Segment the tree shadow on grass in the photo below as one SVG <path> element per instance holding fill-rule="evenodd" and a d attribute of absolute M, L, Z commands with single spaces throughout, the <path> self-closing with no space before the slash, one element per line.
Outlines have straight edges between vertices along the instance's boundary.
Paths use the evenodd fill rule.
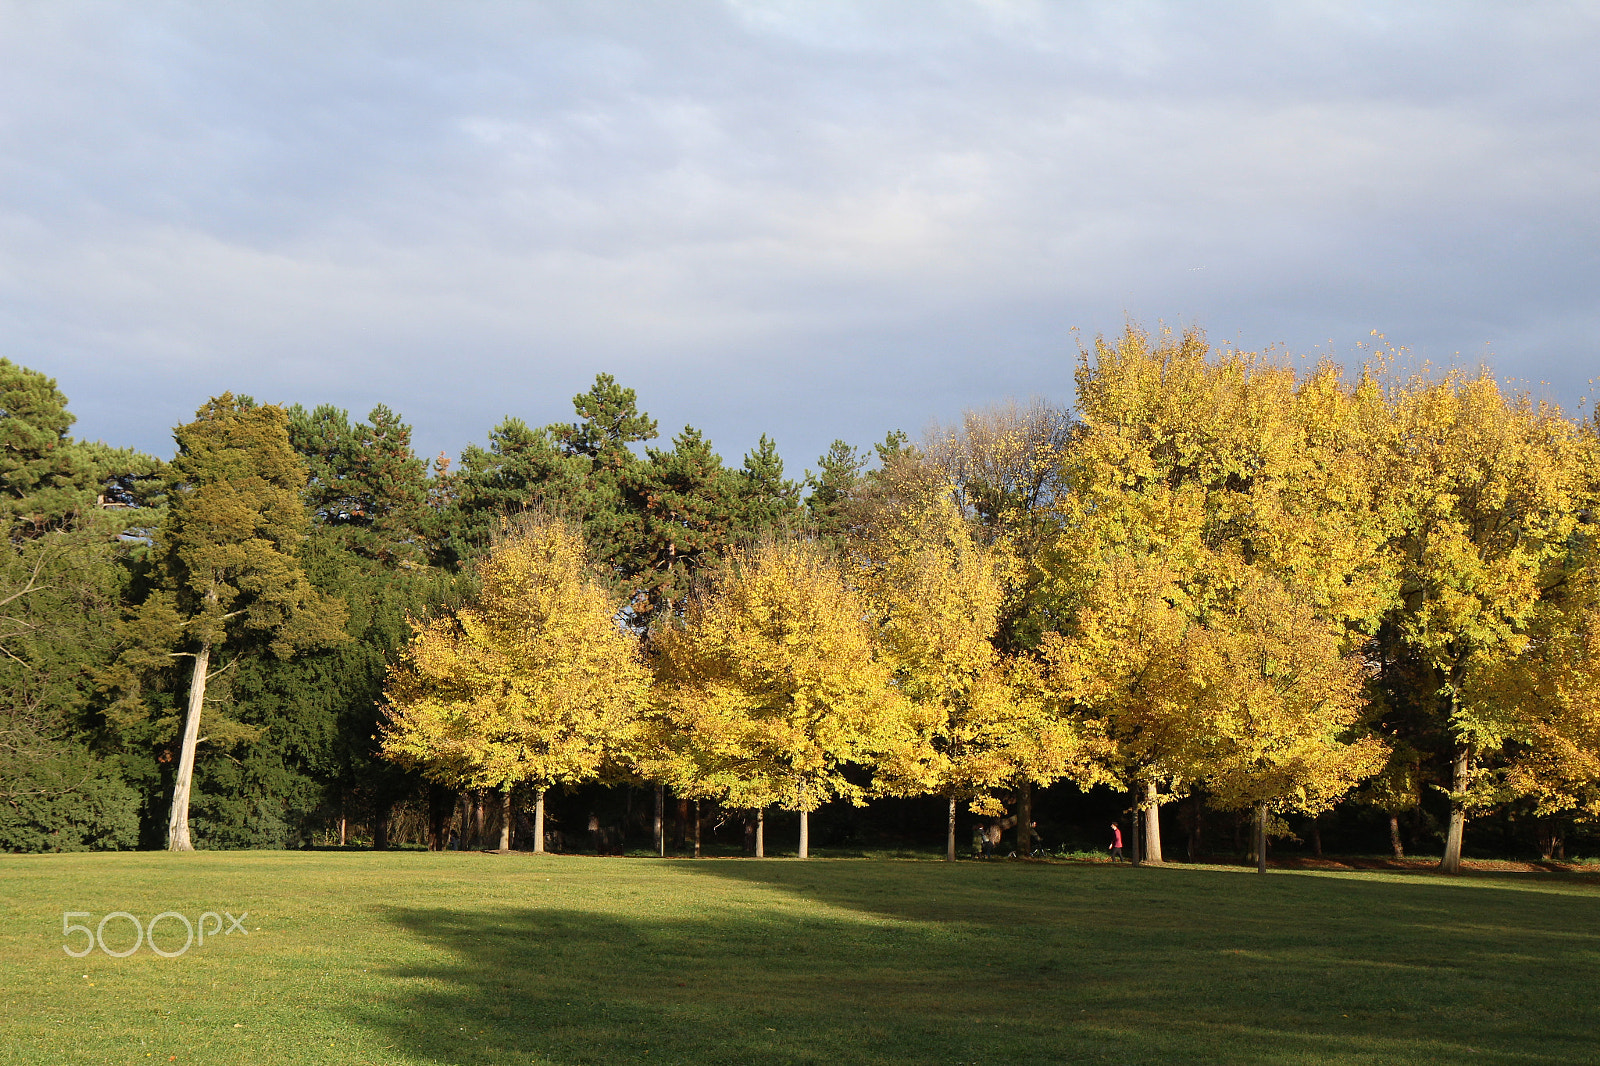
<path fill-rule="evenodd" d="M 1595 899 L 1287 875 L 1257 880 L 1224 872 L 1056 866 L 733 861 L 675 863 L 680 870 L 772 889 L 770 906 L 713 894 L 704 914 L 677 920 L 575 909 L 391 909 L 387 917 L 447 961 L 390 970 L 400 995 L 367 1009 L 365 1022 L 384 1031 L 413 1061 L 466 1063 L 932 1063 L 1199 1062 L 1237 1063 L 1574 1062 L 1591 1057 L 1600 939 L 1589 931 Z"/>

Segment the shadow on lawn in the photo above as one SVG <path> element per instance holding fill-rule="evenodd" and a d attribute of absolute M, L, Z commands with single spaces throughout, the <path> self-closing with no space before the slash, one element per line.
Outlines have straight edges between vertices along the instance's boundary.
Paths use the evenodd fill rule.
<path fill-rule="evenodd" d="M 786 896 L 767 907 L 739 904 L 678 922 L 565 909 L 509 912 L 397 909 L 388 916 L 408 933 L 449 953 L 451 963 L 390 972 L 404 991 L 367 1017 L 419 1061 L 599 1063 L 910 1063 L 1217 1062 L 1239 1063 L 1572 1062 L 1591 1057 L 1600 938 L 1589 930 L 1596 899 L 1476 887 L 1285 875 L 1260 879 L 1219 871 L 1056 866 L 758 862 L 738 860 L 675 864 L 696 874 L 762 886 Z"/>

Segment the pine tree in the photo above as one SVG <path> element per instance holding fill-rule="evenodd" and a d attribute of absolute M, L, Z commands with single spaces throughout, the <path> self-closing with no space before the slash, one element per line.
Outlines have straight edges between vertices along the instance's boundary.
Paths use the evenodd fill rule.
<path fill-rule="evenodd" d="M 142 682 L 176 656 L 192 660 L 186 711 L 182 715 L 167 841 L 169 850 L 192 850 L 189 817 L 191 784 L 203 718 L 218 743 L 254 734 L 205 706 L 213 654 L 248 641 L 262 641 L 276 655 L 287 656 L 302 648 L 343 641 L 344 605 L 315 593 L 296 558 L 310 526 L 303 500 L 307 470 L 289 444 L 285 410 L 225 394 L 204 404 L 195 421 L 174 430 L 179 452 L 171 464 L 168 515 L 160 535 L 150 594 L 136 609 L 131 629 L 131 645 L 120 663 L 124 695 L 113 713 L 126 724 L 144 717 Z"/>
<path fill-rule="evenodd" d="M 623 507 L 635 523 L 632 536 L 619 560 L 621 573 L 633 591 L 632 615 L 646 625 L 681 607 L 699 567 L 715 561 L 738 537 L 741 505 L 737 476 L 728 471 L 701 433 L 690 426 L 673 438 L 673 449 L 647 449 L 648 460 L 633 467 L 623 482 Z"/>
<path fill-rule="evenodd" d="M 804 501 L 815 534 L 823 543 L 838 546 L 849 532 L 850 518 L 850 501 L 858 490 L 868 460 L 844 440 L 834 440 L 827 453 L 819 457 L 817 474 L 807 473 L 806 484 L 810 491 Z"/>
<path fill-rule="evenodd" d="M 316 524 L 338 532 L 338 539 L 359 554 L 382 561 L 416 565 L 426 559 L 425 510 L 428 493 L 426 464 L 412 452 L 410 440 L 411 428 L 382 403 L 369 413 L 367 422 L 351 425 L 347 411 L 323 404 L 310 413 L 297 406 L 288 410 L 290 443 L 305 461 L 308 469 L 306 502 Z"/>
<path fill-rule="evenodd" d="M 778 535 L 791 531 L 798 521 L 800 504 L 799 487 L 794 481 L 784 477 L 784 466 L 773 441 L 764 434 L 760 437 L 757 447 L 746 454 L 743 467 L 739 473 L 738 494 L 742 503 L 742 514 L 738 524 L 744 536 L 755 538 Z"/>

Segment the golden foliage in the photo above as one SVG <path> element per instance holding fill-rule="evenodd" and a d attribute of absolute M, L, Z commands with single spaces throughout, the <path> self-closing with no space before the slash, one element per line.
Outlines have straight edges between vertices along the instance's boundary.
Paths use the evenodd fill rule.
<path fill-rule="evenodd" d="M 898 745 L 905 720 L 903 696 L 891 685 L 890 670 L 877 659 L 863 601 L 845 583 L 837 565 L 814 543 L 778 539 L 751 551 L 733 552 L 690 599 L 681 624 L 666 628 L 653 638 L 660 682 L 657 726 L 659 762 L 645 770 L 664 777 L 683 794 L 717 797 L 733 807 L 759 808 L 774 804 L 793 810 L 812 810 L 833 796 L 861 802 L 866 790 L 843 773 L 849 763 L 872 764 L 880 754 Z"/>
<path fill-rule="evenodd" d="M 630 743 L 648 694 L 649 678 L 634 637 L 617 626 L 617 607 L 588 570 L 580 536 L 562 522 L 528 522 L 508 532 L 476 566 L 482 589 L 475 604 L 428 623 L 415 623 L 413 640 L 390 674 L 386 688 L 388 720 L 382 738 L 383 755 L 439 780 L 466 787 L 506 789 L 522 781 L 541 788 L 598 777 L 607 756 Z"/>
<path fill-rule="evenodd" d="M 879 767 L 880 787 L 900 795 L 934 793 L 972 800 L 983 810 L 997 807 L 993 792 L 1027 780 L 1043 784 L 1070 775 L 1086 785 L 1096 777 L 1091 749 L 1072 720 L 1054 714 L 1036 695 L 1033 672 L 1002 656 L 994 644 L 1008 579 L 1019 563 L 1000 546 L 979 544 L 957 506 L 955 485 L 941 472 L 923 463 L 903 462 L 883 471 L 887 499 L 852 547 L 853 572 L 877 623 L 876 638 L 906 705 L 909 743 L 892 749 Z"/>
<path fill-rule="evenodd" d="M 1390 529 L 1376 503 L 1384 486 L 1383 395 L 1368 376 L 1348 385 L 1327 365 L 1303 376 L 1259 353 L 1213 352 L 1197 331 L 1154 338 L 1131 327 L 1115 344 L 1101 340 L 1077 371 L 1082 430 L 1067 459 L 1067 483 L 1051 568 L 1067 623 L 1044 643 L 1055 698 L 1102 727 L 1118 748 L 1117 771 L 1128 780 L 1168 780 L 1177 790 L 1201 781 L 1228 805 L 1265 802 L 1282 809 L 1318 810 L 1382 764 L 1382 745 L 1347 738 L 1362 706 L 1357 649 L 1378 624 L 1393 594 L 1394 573 L 1384 549 Z"/>

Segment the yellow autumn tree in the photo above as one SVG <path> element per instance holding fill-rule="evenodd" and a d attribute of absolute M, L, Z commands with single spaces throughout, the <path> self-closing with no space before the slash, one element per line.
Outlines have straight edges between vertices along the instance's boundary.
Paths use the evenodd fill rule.
<path fill-rule="evenodd" d="M 1543 607 L 1566 581 L 1571 542 L 1589 495 L 1593 447 L 1556 408 L 1504 391 L 1488 372 L 1472 376 L 1454 372 L 1405 382 L 1393 390 L 1389 503 L 1396 527 L 1387 545 L 1401 580 L 1399 600 L 1388 625 L 1383 661 L 1397 665 L 1385 680 L 1400 698 L 1422 711 L 1431 731 L 1448 735 L 1450 817 L 1441 869 L 1458 872 L 1466 821 L 1472 812 L 1497 802 L 1505 794 L 1495 772 L 1527 723 L 1507 692 L 1535 640 Z"/>
<path fill-rule="evenodd" d="M 1063 488 L 1064 461 L 1077 427 L 1068 411 L 1038 398 L 1026 402 L 1008 401 L 965 412 L 959 425 L 933 425 L 925 434 L 921 453 L 950 480 L 963 513 L 971 518 L 978 542 L 1003 552 L 1008 560 L 1004 597 L 999 614 L 996 644 L 1006 654 L 1031 650 L 1052 624 L 1044 595 L 1046 573 L 1040 564 L 1056 532 L 1058 515 L 1054 507 Z"/>
<path fill-rule="evenodd" d="M 1077 376 L 1081 428 L 1066 458 L 1058 537 L 1049 563 L 1061 633 L 1045 643 L 1057 697 L 1102 726 L 1119 748 L 1119 772 L 1136 797 L 1151 860 L 1161 861 L 1158 805 L 1206 777 L 1217 752 L 1204 746 L 1206 709 L 1190 699 L 1197 683 L 1193 641 L 1235 631 L 1255 589 L 1266 581 L 1333 628 L 1340 655 L 1350 654 L 1378 625 L 1393 598 L 1394 572 L 1385 547 L 1392 528 L 1377 501 L 1385 481 L 1384 395 L 1369 374 L 1347 383 L 1331 365 L 1300 375 L 1285 360 L 1260 353 L 1213 351 L 1199 332 L 1149 334 L 1132 327 L 1114 342 L 1101 339 L 1081 360 Z"/>
<path fill-rule="evenodd" d="M 868 789 L 845 773 L 849 765 L 868 766 L 903 741 L 905 701 L 892 685 L 890 671 L 876 656 L 865 604 L 846 584 L 838 566 L 813 542 L 777 539 L 752 550 L 732 552 L 691 596 L 680 623 L 665 627 L 653 637 L 659 679 L 658 718 L 664 772 L 680 795 L 716 798 L 730 806 L 758 811 L 774 805 L 800 813 L 799 856 L 809 856 L 809 813 L 832 797 L 863 803 Z"/>
<path fill-rule="evenodd" d="M 1536 610 L 1523 653 L 1515 657 L 1495 656 L 1469 672 L 1467 688 L 1483 701 L 1495 701 L 1511 737 L 1497 785 L 1506 796 L 1532 798 L 1538 816 L 1570 817 L 1589 822 L 1600 820 L 1600 541 L 1593 525 L 1585 524 L 1573 535 L 1561 575 Z M 1600 498 L 1595 481 L 1600 480 L 1600 463 L 1590 462 L 1591 478 L 1585 493 L 1592 507 Z M 1592 447 L 1595 439 L 1586 437 L 1584 442 Z"/>
<path fill-rule="evenodd" d="M 1537 650 L 1510 669 L 1500 667 L 1508 677 L 1477 679 L 1513 707 L 1516 713 L 1512 750 L 1508 755 L 1502 786 L 1509 795 L 1531 797 L 1540 816 L 1573 815 L 1583 821 L 1600 821 L 1600 610 L 1587 609 L 1541 632 Z"/>
<path fill-rule="evenodd" d="M 898 747 L 879 764 L 880 789 L 894 795 L 941 795 L 947 799 L 947 860 L 955 861 L 957 804 L 964 800 L 981 813 L 1002 814 L 999 790 L 1048 783 L 1068 775 L 1087 785 L 1093 778 L 1092 750 L 1069 719 L 1051 714 L 1019 670 L 994 646 L 1009 573 L 1017 564 L 997 546 L 983 546 L 973 536 L 955 500 L 955 487 L 943 472 L 911 455 L 891 463 L 877 478 L 878 492 L 866 499 L 865 517 L 851 552 L 853 578 L 870 604 L 883 659 L 893 672 L 895 687 L 907 699 L 911 743 Z M 1019 828 L 1019 843 L 1026 855 L 1028 831 Z M 1029 821 L 1025 802 L 1020 821 Z"/>
<path fill-rule="evenodd" d="M 1097 579 L 1081 599 L 1070 631 L 1045 635 L 1041 648 L 1048 688 L 1063 716 L 1077 718 L 1086 734 L 1105 736 L 1111 748 L 1104 765 L 1111 780 L 1139 790 L 1137 809 L 1148 824 L 1135 823 L 1135 858 L 1141 854 L 1138 832 L 1143 828 L 1149 859 L 1162 861 L 1156 807 L 1158 784 L 1166 783 L 1169 796 L 1203 774 L 1202 718 L 1193 702 L 1184 643 L 1196 622 L 1175 576 L 1159 560 L 1122 555 L 1098 559 Z"/>
<path fill-rule="evenodd" d="M 1342 651 L 1342 633 L 1289 596 L 1277 582 L 1263 578 L 1205 624 L 1192 627 L 1184 643 L 1185 675 L 1201 750 L 1200 775 L 1213 805 L 1221 809 L 1254 808 L 1257 834 L 1255 849 L 1259 871 L 1264 873 L 1269 815 L 1293 812 L 1314 815 L 1327 809 L 1362 782 L 1383 769 L 1390 749 L 1376 737 L 1358 732 L 1365 705 L 1366 668 L 1359 655 Z"/>
<path fill-rule="evenodd" d="M 534 851 L 544 851 L 544 793 L 551 785 L 596 779 L 611 753 L 628 744 L 648 695 L 650 679 L 635 638 L 617 625 L 618 606 L 588 568 L 580 535 L 565 523 L 540 519 L 509 528 L 476 567 L 482 590 L 474 604 L 428 623 L 416 623 L 413 639 L 389 676 L 385 689 L 387 717 L 380 748 L 385 757 L 458 787 L 498 789 L 502 795 L 501 851 L 508 850 L 512 788 L 528 782 L 537 790 Z"/>

